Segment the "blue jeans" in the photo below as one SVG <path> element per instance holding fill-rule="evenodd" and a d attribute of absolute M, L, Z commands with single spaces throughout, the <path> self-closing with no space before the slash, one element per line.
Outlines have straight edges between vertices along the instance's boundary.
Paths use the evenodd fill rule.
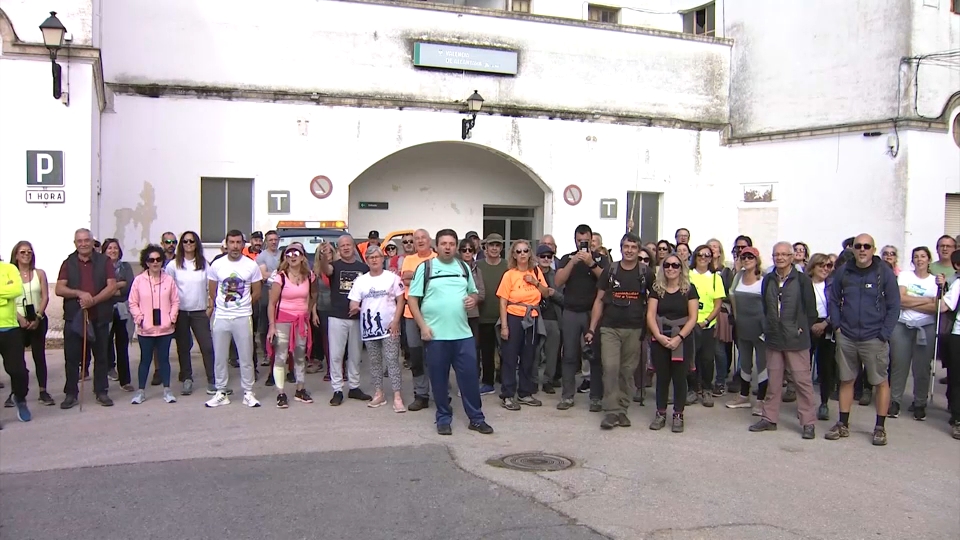
<path fill-rule="evenodd" d="M 525 329 L 521 326 L 524 318 L 508 313 L 506 322 L 509 330 L 508 338 L 501 346 L 501 399 L 513 399 L 517 397 L 525 398 L 533 395 L 537 390 L 537 369 L 535 360 L 538 344 L 538 335 L 535 327 Z"/>
<path fill-rule="evenodd" d="M 472 337 L 459 340 L 433 340 L 424 342 L 425 361 L 437 408 L 436 425 L 450 425 L 452 421 L 452 409 L 449 403 L 449 373 L 452 365 L 454 370 L 465 412 L 471 423 L 484 422 L 485 418 L 481 410 L 482 404 L 479 389 L 479 377 L 474 339 Z"/>
<path fill-rule="evenodd" d="M 146 386 L 151 364 L 154 357 L 155 352 L 157 352 L 158 367 L 162 385 L 165 389 L 170 387 L 170 370 L 169 355 L 170 347 L 174 334 L 159 336 L 137 336 L 141 351 L 141 357 L 138 372 L 138 377 L 139 389 L 144 390 Z"/>

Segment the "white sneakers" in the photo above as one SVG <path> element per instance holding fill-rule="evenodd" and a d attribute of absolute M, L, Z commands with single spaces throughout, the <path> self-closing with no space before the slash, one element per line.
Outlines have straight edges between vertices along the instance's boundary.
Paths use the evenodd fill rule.
<path fill-rule="evenodd" d="M 249 407 L 254 408 L 261 406 L 260 402 L 256 399 L 254 394 L 251 390 L 251 392 L 245 392 L 243 399 L 243 404 Z"/>
<path fill-rule="evenodd" d="M 207 401 L 204 405 L 208 408 L 212 408 L 224 405 L 229 405 L 230 401 L 226 393 L 220 390 L 218 390 L 214 397 Z"/>
<path fill-rule="evenodd" d="M 142 404 L 145 400 L 145 395 L 144 390 L 137 390 L 133 397 L 131 401 L 132 404 Z"/>
<path fill-rule="evenodd" d="M 166 403 L 176 403 L 177 399 L 169 388 L 164 388 L 163 398 Z"/>

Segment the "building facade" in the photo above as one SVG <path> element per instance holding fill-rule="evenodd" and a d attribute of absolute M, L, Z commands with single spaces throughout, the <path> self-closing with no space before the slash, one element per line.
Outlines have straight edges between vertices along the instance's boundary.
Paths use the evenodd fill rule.
<path fill-rule="evenodd" d="M 72 229 L 88 225 L 98 238 L 118 237 L 129 259 L 165 231 L 195 230 L 213 247 L 227 229 L 268 230 L 282 220 L 346 220 L 353 235 L 419 227 L 498 232 L 512 239 L 554 234 L 564 249 L 573 249 L 573 228 L 589 222 L 612 246 L 630 224 L 646 240 L 671 237 L 678 226 L 691 229 L 694 243 L 716 237 L 729 244 L 738 233 L 752 235 L 765 254 L 776 240 L 808 241 L 814 251 L 837 251 L 841 240 L 864 230 L 899 248 L 933 244 L 944 230 L 960 235 L 960 16 L 954 0 L 880 0 L 870 3 L 786 0 L 780 2 L 647 0 L 594 3 L 569 0 L 293 0 L 272 5 L 246 0 L 225 1 L 69 0 L 47 6 L 36 0 L 0 0 L 0 119 L 0 176 L 6 191 L 0 215 L 0 251 L 25 236 L 34 241 L 40 265 L 51 271 L 71 249 Z M 59 56 L 67 99 L 50 97 L 51 65 L 37 27 L 54 8 L 72 36 Z M 61 151 L 62 186 L 26 184 L 30 159 Z M 468 139 L 462 138 L 468 98 L 476 91 L 484 100 Z M 64 202 L 48 202 L 51 193 L 19 193 L 61 190 Z"/>

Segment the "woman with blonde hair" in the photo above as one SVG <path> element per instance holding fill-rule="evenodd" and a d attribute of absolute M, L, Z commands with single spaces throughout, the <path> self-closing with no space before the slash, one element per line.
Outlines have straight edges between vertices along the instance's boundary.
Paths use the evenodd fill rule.
<path fill-rule="evenodd" d="M 316 302 L 315 274 L 309 269 L 305 252 L 301 246 L 296 244 L 286 247 L 270 288 L 267 314 L 269 323 L 266 339 L 268 357 L 274 358 L 273 377 L 278 390 L 277 407 L 285 409 L 290 405 L 284 390 L 289 357 L 292 357 L 292 369 L 295 375 L 296 387 L 294 400 L 304 403 L 314 403 L 304 384 L 306 361 L 313 344 L 310 322 L 318 322 L 314 309 Z M 274 350 L 274 337 L 277 341 Z"/>
<path fill-rule="evenodd" d="M 741 248 L 739 255 L 742 268 L 734 277 L 730 290 L 736 330 L 738 350 L 740 354 L 739 395 L 725 405 L 730 409 L 751 408 L 750 394 L 754 365 L 756 366 L 758 387 L 757 400 L 752 412 L 754 416 L 761 416 L 761 404 L 765 397 L 767 389 L 767 375 L 765 352 L 765 343 L 762 338 L 764 319 L 761 287 L 763 272 L 759 251 L 754 247 L 750 246 Z"/>
<path fill-rule="evenodd" d="M 675 253 L 665 257 L 660 265 L 653 286 L 653 293 L 648 300 L 646 319 L 652 338 L 651 355 L 656 374 L 656 415 L 649 427 L 653 430 L 659 430 L 666 426 L 666 410 L 671 381 L 673 383 L 674 407 L 671 426 L 672 432 L 679 433 L 684 431 L 683 415 L 687 390 L 687 373 L 694 363 L 694 340 L 689 339 L 697 322 L 699 307 L 699 296 L 695 285 L 689 282 L 687 264 Z"/>
<path fill-rule="evenodd" d="M 713 397 L 722 397 L 726 392 L 726 384 L 734 356 L 733 355 L 733 345 L 735 338 L 732 317 L 732 308 L 730 298 L 730 289 L 735 273 L 733 269 L 726 265 L 724 250 L 721 242 L 715 237 L 706 242 L 713 255 L 713 268 L 720 277 L 723 284 L 725 296 L 721 304 L 721 311 L 718 315 L 715 333 L 715 379 L 711 393 Z"/>
<path fill-rule="evenodd" d="M 514 241 L 508 253 L 508 269 L 504 274 L 497 290 L 497 296 L 500 300 L 501 372 L 501 407 L 515 412 L 520 409 L 520 405 L 541 406 L 542 402 L 533 397 L 537 390 L 537 384 L 535 355 L 537 351 L 538 330 L 541 326 L 539 310 L 542 298 L 553 294 L 537 264 L 533 262 L 531 244 L 523 239 Z"/>
<path fill-rule="evenodd" d="M 898 255 L 897 248 L 891 245 L 887 245 L 882 248 L 880 255 L 882 260 L 888 263 L 892 268 L 895 276 L 899 276 L 900 272 L 900 269 L 898 265 Z"/>
<path fill-rule="evenodd" d="M 48 328 L 48 320 L 45 313 L 49 303 L 49 294 L 47 276 L 43 270 L 36 267 L 36 259 L 32 244 L 26 240 L 16 243 L 11 252 L 10 263 L 16 266 L 20 272 L 22 284 L 22 294 L 14 300 L 16 307 L 17 317 L 20 321 L 24 344 L 30 347 L 35 367 L 35 373 L 39 388 L 39 401 L 50 407 L 56 403 L 47 391 L 48 374 L 45 350 L 45 341 Z M 6 406 L 14 406 L 12 392 Z"/>
<path fill-rule="evenodd" d="M 810 259 L 806 268 L 806 273 L 811 278 L 817 303 L 817 320 L 811 326 L 811 356 L 815 361 L 819 383 L 821 404 L 818 409 L 817 416 L 819 420 L 827 420 L 830 418 L 828 404 L 829 397 L 838 384 L 838 368 L 835 360 L 836 346 L 833 335 L 833 330 L 828 321 L 829 278 L 833 271 L 834 265 L 826 254 L 816 253 Z"/>

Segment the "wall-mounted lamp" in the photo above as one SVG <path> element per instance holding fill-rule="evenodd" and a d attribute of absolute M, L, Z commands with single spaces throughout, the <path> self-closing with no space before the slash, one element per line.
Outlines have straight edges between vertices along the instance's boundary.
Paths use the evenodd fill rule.
<path fill-rule="evenodd" d="M 56 16 L 56 12 L 51 11 L 49 17 L 39 27 L 42 33 L 45 46 L 49 51 L 52 64 L 53 86 L 53 98 L 60 99 L 62 94 L 61 87 L 61 67 L 57 64 L 56 60 L 59 49 L 62 48 L 66 29 Z"/>
<path fill-rule="evenodd" d="M 484 100 L 475 89 L 473 94 L 466 100 L 468 106 L 468 110 L 472 113 L 470 118 L 466 118 L 462 119 L 462 139 L 465 140 L 471 138 L 471 131 L 475 125 L 477 114 L 482 107 Z"/>

